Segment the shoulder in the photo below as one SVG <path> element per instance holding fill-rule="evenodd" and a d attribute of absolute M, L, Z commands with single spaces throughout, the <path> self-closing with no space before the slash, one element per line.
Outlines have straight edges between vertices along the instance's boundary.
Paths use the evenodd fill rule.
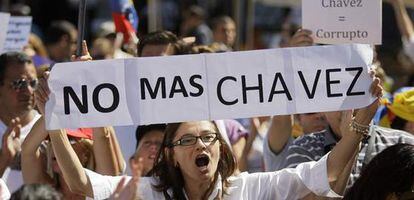
<path fill-rule="evenodd" d="M 407 143 L 414 144 L 414 135 L 411 134 L 407 132 L 399 130 L 377 126 L 373 126 L 373 130 L 375 131 L 376 137 L 380 139 L 382 141 L 386 141 L 396 143 Z"/>

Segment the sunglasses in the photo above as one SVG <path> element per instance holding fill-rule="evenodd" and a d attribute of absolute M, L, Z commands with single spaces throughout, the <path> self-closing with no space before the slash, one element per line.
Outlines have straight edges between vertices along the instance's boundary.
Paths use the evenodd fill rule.
<path fill-rule="evenodd" d="M 20 90 L 28 87 L 29 85 L 33 90 L 37 89 L 38 83 L 38 79 L 36 79 L 28 80 L 23 78 L 21 79 L 15 80 L 10 83 L 11 87 L 15 90 Z"/>

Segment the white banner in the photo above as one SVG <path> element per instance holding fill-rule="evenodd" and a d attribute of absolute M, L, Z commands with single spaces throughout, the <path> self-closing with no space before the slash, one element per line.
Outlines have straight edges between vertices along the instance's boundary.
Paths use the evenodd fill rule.
<path fill-rule="evenodd" d="M 86 127 L 95 127 L 111 125 L 116 126 L 138 124 L 163 123 L 212 119 L 244 118 L 246 117 L 343 110 L 364 107 L 373 101 L 368 91 L 372 80 L 367 71 L 372 62 L 373 50 L 367 45 L 338 45 L 336 46 L 322 46 L 208 54 L 161 57 L 135 58 L 129 59 L 60 63 L 55 65 L 51 72 L 49 84 L 52 93 L 46 107 L 47 129 Z"/>
<path fill-rule="evenodd" d="M 315 43 L 332 44 L 357 43 L 372 44 L 381 44 L 382 22 L 382 0 L 302 0 L 302 24 L 304 29 L 312 30 Z"/>
<path fill-rule="evenodd" d="M 22 51 L 24 46 L 28 44 L 29 35 L 30 35 L 32 21 L 32 17 L 28 16 L 11 16 L 10 18 L 8 27 L 6 40 L 3 48 L 3 52 L 14 51 Z"/>

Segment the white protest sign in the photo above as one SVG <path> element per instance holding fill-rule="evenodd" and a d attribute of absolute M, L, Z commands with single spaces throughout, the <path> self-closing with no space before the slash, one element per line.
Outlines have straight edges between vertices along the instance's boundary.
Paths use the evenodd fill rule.
<path fill-rule="evenodd" d="M 6 40 L 3 48 L 3 52 L 14 51 L 21 51 L 25 45 L 27 45 L 31 28 L 32 21 L 32 17 L 26 16 L 11 16 L 9 22 L 9 27 L 8 25 Z"/>
<path fill-rule="evenodd" d="M 46 120 L 48 129 L 105 126 L 110 125 L 118 126 L 123 125 L 175 122 L 199 120 L 232 118 L 343 110 L 368 106 L 373 100 L 368 91 L 372 80 L 367 71 L 372 62 L 373 50 L 367 45 L 337 45 L 278 49 L 238 52 L 161 57 L 138 58 L 84 62 L 58 63 L 53 67 L 49 80 L 49 86 L 52 93 L 46 106 Z"/>
<path fill-rule="evenodd" d="M 4 44 L 6 40 L 6 37 L 9 23 L 10 14 L 8 13 L 1 13 L 0 11 L 0 53 L 2 52 Z"/>
<path fill-rule="evenodd" d="M 304 29 L 308 29 L 312 31 L 315 43 L 332 44 L 354 43 L 373 44 L 381 44 L 382 22 L 382 0 L 302 0 L 302 25 Z"/>

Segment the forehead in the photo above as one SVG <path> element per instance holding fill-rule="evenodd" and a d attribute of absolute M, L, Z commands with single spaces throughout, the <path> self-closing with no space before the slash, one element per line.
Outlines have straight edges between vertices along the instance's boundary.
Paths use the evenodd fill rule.
<path fill-rule="evenodd" d="M 147 46 L 146 44 L 142 50 L 141 57 L 152 56 L 158 56 L 169 55 L 172 48 L 172 45 L 170 44 L 162 44 L 158 45 L 148 44 Z"/>
<path fill-rule="evenodd" d="M 186 134 L 199 135 L 200 133 L 208 131 L 209 132 L 214 132 L 216 131 L 216 127 L 215 126 L 212 122 L 208 121 L 197 121 L 195 122 L 186 122 L 181 124 L 176 133 L 176 138 L 178 138 Z"/>
<path fill-rule="evenodd" d="M 231 22 L 223 22 L 225 23 L 220 23 L 218 26 L 218 28 L 223 29 L 235 29 L 235 24 Z"/>
<path fill-rule="evenodd" d="M 157 130 L 153 130 L 148 132 L 142 137 L 140 141 L 147 141 L 152 140 L 161 141 L 163 140 L 164 132 Z"/>
<path fill-rule="evenodd" d="M 5 72 L 5 79 L 9 78 L 10 79 L 18 78 L 27 76 L 30 77 L 36 77 L 36 70 L 33 64 L 29 63 L 21 64 L 16 63 L 12 63 L 12 64 L 7 65 Z"/>

